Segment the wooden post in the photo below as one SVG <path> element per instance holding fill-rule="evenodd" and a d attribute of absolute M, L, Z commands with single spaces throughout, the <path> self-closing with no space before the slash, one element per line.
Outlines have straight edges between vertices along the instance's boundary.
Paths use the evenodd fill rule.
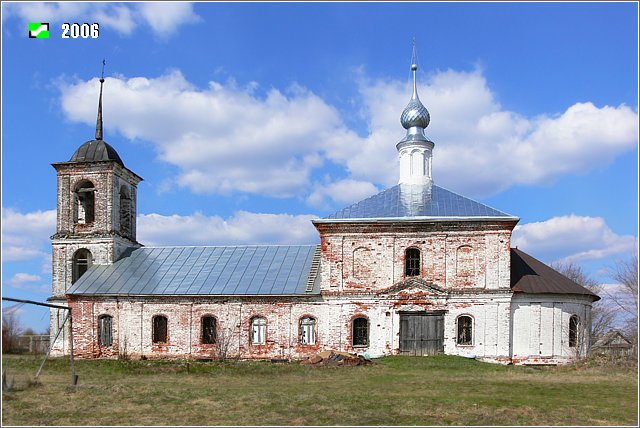
<path fill-rule="evenodd" d="M 20 303 L 25 303 L 54 308 L 68 310 L 67 317 L 58 331 L 52 344 L 50 341 L 49 349 L 42 362 L 36 374 L 36 381 L 52 348 L 67 319 L 69 320 L 70 329 L 70 333 L 69 337 L 70 341 L 70 358 L 72 387 L 77 384 L 78 377 L 75 370 L 73 350 L 72 310 L 71 307 L 43 303 L 30 300 L 18 299 L 2 297 L 2 300 Z"/>
<path fill-rule="evenodd" d="M 71 376 L 71 385 L 73 386 L 77 385 L 78 376 L 76 374 L 74 360 L 73 336 L 73 327 L 72 310 L 69 306 L 69 323 L 70 333 L 69 337 L 70 341 L 70 354 Z"/>
<path fill-rule="evenodd" d="M 35 375 L 35 379 L 37 380 L 46 361 L 51 352 L 52 348 L 63 329 L 65 324 L 69 318 L 69 312 L 68 312 L 61 326 L 59 326 L 58 330 L 54 338 L 50 343 L 49 349 L 48 349 L 46 354 L 42 361 L 40 366 Z M 69 308 L 64 308 L 67 309 Z"/>

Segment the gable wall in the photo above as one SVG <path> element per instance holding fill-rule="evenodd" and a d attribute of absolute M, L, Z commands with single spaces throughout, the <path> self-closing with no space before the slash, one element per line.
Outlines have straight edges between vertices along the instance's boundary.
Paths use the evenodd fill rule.
<path fill-rule="evenodd" d="M 327 224 L 317 225 L 321 235 L 322 258 L 321 263 L 321 292 L 326 293 L 358 292 L 375 291 L 387 288 L 405 279 L 405 250 L 410 247 L 419 249 L 421 253 L 421 264 L 420 279 L 446 289 L 480 288 L 485 289 L 510 289 L 510 240 L 512 225 L 486 225 L 479 223 L 462 223 L 451 225 L 443 225 L 431 223 L 409 225 L 405 224 L 391 225 L 359 225 Z"/>

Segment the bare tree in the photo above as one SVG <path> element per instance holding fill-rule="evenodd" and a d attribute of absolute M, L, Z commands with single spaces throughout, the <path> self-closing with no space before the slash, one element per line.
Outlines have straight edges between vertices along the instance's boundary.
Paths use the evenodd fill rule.
<path fill-rule="evenodd" d="M 226 327 L 218 327 L 216 334 L 216 344 L 213 353 L 216 360 L 223 361 L 230 359 L 238 358 L 240 354 L 232 354 L 232 349 L 235 342 L 234 338 L 236 338 L 239 333 L 239 324 L 235 318 L 226 322 Z"/>
<path fill-rule="evenodd" d="M 551 267 L 573 281 L 602 298 L 592 304 L 591 315 L 591 324 L 589 334 L 590 338 L 587 353 L 595 340 L 595 338 L 603 336 L 612 326 L 615 318 L 615 313 L 611 305 L 607 303 L 603 285 L 598 283 L 595 279 L 586 274 L 581 266 L 573 262 L 558 262 L 551 264 Z M 586 338 L 580 337 L 581 341 L 586 341 Z"/>
<path fill-rule="evenodd" d="M 21 332 L 20 322 L 19 317 L 15 310 L 3 311 L 2 318 L 2 353 L 9 353 L 17 351 L 19 342 L 19 336 Z"/>
<path fill-rule="evenodd" d="M 610 298 L 619 308 L 624 316 L 626 325 L 625 332 L 637 345 L 638 325 L 638 255 L 636 251 L 632 256 L 625 260 L 620 260 L 616 262 L 615 268 L 611 270 L 611 277 L 619 284 L 619 288 L 614 291 L 607 293 Z"/>

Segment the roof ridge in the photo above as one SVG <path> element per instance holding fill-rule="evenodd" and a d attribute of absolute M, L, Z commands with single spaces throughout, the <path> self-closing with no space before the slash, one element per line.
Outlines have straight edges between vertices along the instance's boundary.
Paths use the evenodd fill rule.
<path fill-rule="evenodd" d="M 414 219 L 465 219 L 478 220 L 482 219 L 491 220 L 499 219 L 508 220 L 519 220 L 519 218 L 479 201 L 467 197 L 443 187 L 434 185 L 400 183 L 341 209 L 321 219 L 312 220 L 319 223 L 337 221 L 375 220 L 389 220 L 394 219 L 408 221 Z"/>
<path fill-rule="evenodd" d="M 160 245 L 152 246 L 146 245 L 138 247 L 134 249 L 150 249 L 181 248 L 235 248 L 258 247 L 313 247 L 319 244 L 235 244 L 233 245 L 168 245 L 164 246 Z"/>
<path fill-rule="evenodd" d="M 494 210 L 506 215 L 507 216 L 514 216 L 510 214 L 496 208 L 483 202 L 481 202 L 477 200 L 467 196 L 462 195 L 445 187 L 434 184 L 433 183 L 432 187 L 436 187 L 449 192 L 467 199 L 472 201 L 478 204 L 483 205 Z"/>

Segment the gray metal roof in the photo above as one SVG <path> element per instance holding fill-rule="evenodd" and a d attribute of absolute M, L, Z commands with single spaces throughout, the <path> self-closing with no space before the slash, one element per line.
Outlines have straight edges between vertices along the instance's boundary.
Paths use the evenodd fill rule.
<path fill-rule="evenodd" d="M 400 184 L 343 209 L 321 220 L 313 221 L 319 223 L 337 220 L 349 221 L 366 220 L 385 220 L 414 218 L 437 219 L 506 219 L 515 220 L 515 217 L 450 191 L 438 186 Z"/>
<path fill-rule="evenodd" d="M 114 161 L 118 163 L 122 166 L 124 166 L 124 164 L 117 152 L 114 148 L 102 140 L 92 140 L 86 142 L 78 148 L 69 161 L 70 162 L 84 162 L 107 161 Z"/>
<path fill-rule="evenodd" d="M 308 295 L 319 294 L 318 266 L 320 257 L 319 245 L 291 245 L 285 246 L 255 245 L 249 246 L 202 247 L 144 247 L 128 250 L 123 257 L 112 265 L 94 265 L 66 292 L 70 295 L 256 295 Z"/>

